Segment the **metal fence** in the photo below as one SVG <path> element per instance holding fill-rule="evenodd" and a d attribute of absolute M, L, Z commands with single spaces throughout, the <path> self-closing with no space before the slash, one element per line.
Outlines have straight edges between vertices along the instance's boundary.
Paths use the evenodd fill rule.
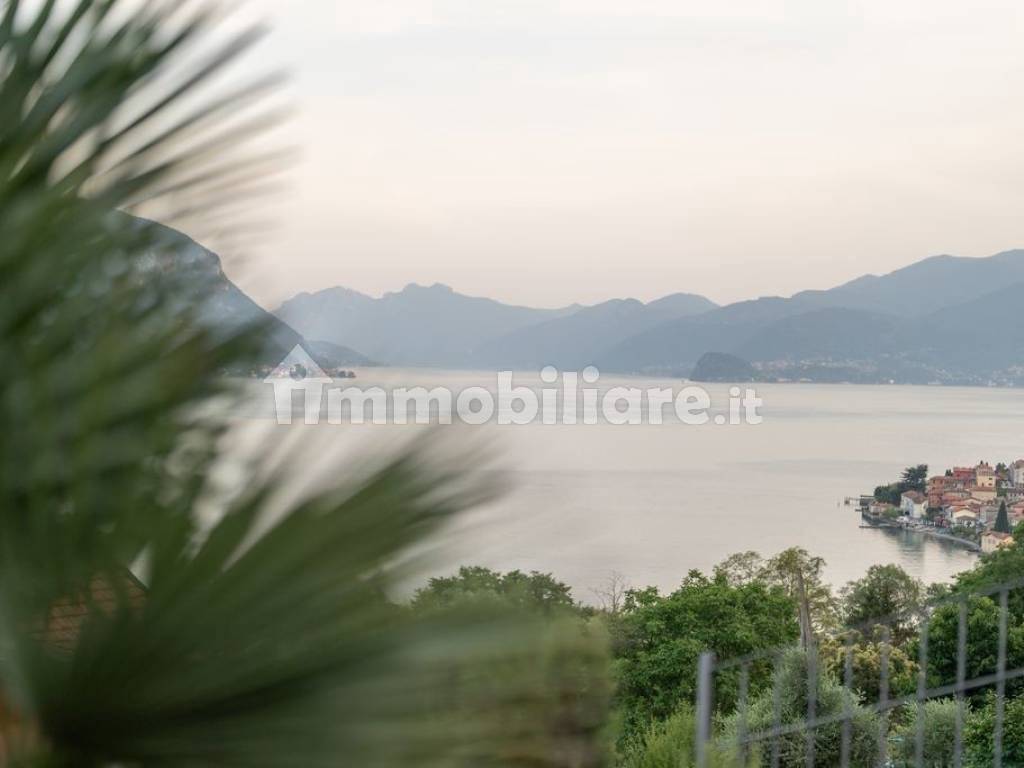
<path fill-rule="evenodd" d="M 994 719 L 990 751 L 983 764 L 996 766 L 1024 765 L 1020 758 L 1006 759 L 1007 750 L 1015 746 L 1017 755 L 1024 753 L 1024 745 L 1003 744 L 1007 684 L 1024 676 L 1024 666 L 1008 667 L 1007 647 L 1012 598 L 1016 612 L 1024 609 L 1024 578 L 1014 581 L 940 599 L 909 615 L 879 618 L 799 647 L 773 648 L 737 658 L 717 659 L 711 651 L 701 655 L 697 675 L 695 760 L 697 768 L 715 764 L 788 766 L 801 763 L 808 767 L 820 766 L 963 766 L 965 755 L 964 731 L 968 700 L 990 693 L 994 696 Z M 911 693 L 891 690 L 891 632 L 897 623 L 909 628 L 916 639 L 916 689 Z M 944 757 L 926 754 L 926 738 L 925 703 L 945 698 L 955 710 L 952 738 Z M 929 635 L 938 616 L 942 615 L 947 635 L 955 622 L 955 672 L 940 675 L 930 667 Z M 879 650 L 877 695 L 866 701 L 855 685 L 855 651 L 868 637 Z M 798 659 L 801 675 L 806 675 L 799 717 L 783 709 L 784 667 Z M 968 671 L 968 651 L 972 643 L 991 646 L 994 639 L 995 657 L 989 669 Z M 855 724 L 863 723 L 865 714 L 876 729 L 869 759 L 864 756 L 862 732 L 859 753 L 854 749 Z M 819 698 L 824 681 L 831 679 L 833 687 L 841 687 L 842 707 L 837 711 L 822 711 Z M 822 674 L 820 650 L 828 642 L 833 650 L 841 649 L 842 665 L 829 676 Z M 839 755 L 818 756 L 818 737 L 827 727 L 839 738 Z M 913 726 L 900 742 L 894 743 L 890 720 L 897 709 Z M 728 698 L 728 728 L 714 734 L 717 698 Z M 760 725 L 750 718 L 758 706 L 763 721 L 768 698 L 771 702 L 769 723 Z M 983 598 L 992 601 L 976 622 L 970 616 Z M 793 740 L 798 740 L 802 760 L 794 760 Z M 946 636 L 944 650 L 948 656 L 950 638 Z M 1024 663 L 1019 652 L 1013 660 Z"/>

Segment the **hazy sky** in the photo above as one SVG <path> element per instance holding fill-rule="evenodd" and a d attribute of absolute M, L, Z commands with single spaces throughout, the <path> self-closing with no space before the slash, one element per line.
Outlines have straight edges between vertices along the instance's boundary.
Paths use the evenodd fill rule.
<path fill-rule="evenodd" d="M 954 0 L 513 0 L 256 0 L 276 29 L 250 67 L 285 65 L 295 74 L 290 87 L 299 112 L 287 132 L 301 152 L 286 192 L 271 208 L 277 225 L 267 246 L 234 278 L 270 307 L 295 292 L 340 284 L 376 295 L 412 282 L 446 282 L 462 292 L 545 306 L 626 296 L 650 299 L 674 291 L 700 292 L 719 302 L 836 284 L 866 272 L 886 272 L 937 252 L 979 257 L 1024 244 L 1024 3 Z"/>

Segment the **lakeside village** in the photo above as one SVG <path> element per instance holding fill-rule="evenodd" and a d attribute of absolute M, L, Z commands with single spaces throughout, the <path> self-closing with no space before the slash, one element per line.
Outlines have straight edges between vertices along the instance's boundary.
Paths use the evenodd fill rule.
<path fill-rule="evenodd" d="M 988 553 L 1013 543 L 1012 530 L 1024 520 L 1024 459 L 1008 464 L 999 463 L 994 467 L 984 461 L 973 467 L 956 467 L 928 478 L 928 465 L 907 468 L 898 482 L 877 487 L 873 494 L 860 496 L 858 500 L 862 518 L 868 526 L 909 529 L 945 538 L 982 553 Z"/>

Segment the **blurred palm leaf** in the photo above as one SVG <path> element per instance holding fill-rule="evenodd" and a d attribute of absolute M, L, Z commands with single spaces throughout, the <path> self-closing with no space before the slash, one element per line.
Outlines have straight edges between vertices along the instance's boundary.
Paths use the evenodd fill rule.
<path fill-rule="evenodd" d="M 547 749 L 545 723 L 552 719 L 565 731 L 551 703 L 535 709 L 539 683 L 515 674 L 488 688 L 485 706 L 465 672 L 498 655 L 521 665 L 551 643 L 550 634 L 515 618 L 423 617 L 389 602 L 385 596 L 409 571 L 405 553 L 486 491 L 426 461 L 423 446 L 411 449 L 355 482 L 306 500 L 267 528 L 267 501 L 282 476 L 251 481 L 209 531 L 199 530 L 195 515 L 225 426 L 200 415 L 211 398 L 233 395 L 220 370 L 246 368 L 262 329 L 223 339 L 195 320 L 204 287 L 154 225 L 119 212 L 145 200 L 188 211 L 214 209 L 264 178 L 259 159 L 237 151 L 267 119 L 237 113 L 258 104 L 272 77 L 222 96 L 200 97 L 206 84 L 259 37 L 249 29 L 188 68 L 213 19 L 204 7 L 189 17 L 178 3 L 84 0 L 23 4 L 10 0 L 0 15 L 0 366 L 0 700 L 0 764 L 268 765 L 441 766 L 465 764 L 596 765 L 602 760 L 585 744 Z M 71 606 L 81 611 L 69 644 L 56 637 L 58 614 Z M 588 710 L 582 734 L 598 731 L 602 715 Z M 125 567 L 144 563 L 144 595 Z M 449 691 L 456 669 L 462 676 L 457 697 Z M 514 710 L 516 728 L 502 727 Z"/>

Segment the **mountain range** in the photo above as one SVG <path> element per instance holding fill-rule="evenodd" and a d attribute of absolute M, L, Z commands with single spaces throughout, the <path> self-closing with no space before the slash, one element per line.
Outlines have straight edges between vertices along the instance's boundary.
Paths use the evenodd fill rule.
<path fill-rule="evenodd" d="M 387 364 L 463 368 L 535 369 L 548 364 L 570 371 L 594 363 L 601 371 L 688 376 L 705 352 L 727 354 L 753 364 L 762 378 L 842 381 L 894 381 L 914 383 L 1024 383 L 1024 324 L 1017 318 L 1019 298 L 1024 292 L 1024 250 L 1011 250 L 986 258 L 935 256 L 882 276 L 867 275 L 831 289 L 802 291 L 790 297 L 767 297 L 720 306 L 701 296 L 680 292 L 646 304 L 635 299 L 616 299 L 589 306 L 576 305 L 550 310 L 511 306 L 487 299 L 464 296 L 445 286 L 410 286 L 377 299 L 343 288 L 300 294 L 282 304 L 275 314 L 304 335 L 351 347 Z"/>
<path fill-rule="evenodd" d="M 587 366 L 613 344 L 673 319 L 700 314 L 717 306 L 701 296 L 678 294 L 645 304 L 634 299 L 614 300 L 591 306 L 574 305 L 556 309 L 538 309 L 508 305 L 489 299 L 464 296 L 439 283 L 429 287 L 411 284 L 399 292 L 387 293 L 378 300 L 345 288 L 333 288 L 311 294 L 303 293 L 283 303 L 275 314 L 310 338 L 326 339 L 356 348 L 374 358 L 395 365 L 465 368 L 531 368 L 551 364 L 563 369 Z"/>
<path fill-rule="evenodd" d="M 772 297 L 736 303 L 693 317 L 667 322 L 611 348 L 596 363 L 608 370 L 677 373 L 690 367 L 706 352 L 729 353 L 769 370 L 782 371 L 781 378 L 822 378 L 822 374 L 801 375 L 821 367 L 834 369 L 831 379 L 847 371 L 846 381 L 869 380 L 920 383 L 1008 383 L 1022 377 L 1019 369 L 1024 363 L 1024 325 L 1017 316 L 1017 298 L 1024 289 L 1024 250 L 1013 250 L 980 259 L 938 255 L 883 276 L 865 276 L 827 291 L 803 291 L 787 299 Z"/>
<path fill-rule="evenodd" d="M 227 333 L 258 325 L 267 341 L 260 362 L 271 366 L 299 343 L 325 368 L 374 364 L 449 368 L 535 370 L 546 364 L 573 371 L 592 364 L 606 372 L 719 377 L 729 370 L 737 377 L 776 380 L 976 384 L 1024 384 L 1024 322 L 1019 318 L 1024 285 L 1024 250 L 1011 250 L 986 258 L 935 256 L 882 276 L 866 275 L 831 289 L 802 291 L 790 297 L 764 297 L 722 306 L 694 293 L 674 293 L 647 303 L 630 298 L 550 309 L 509 305 L 487 298 L 465 296 L 444 285 L 415 285 L 375 298 L 341 286 L 294 296 L 269 314 L 226 277 L 217 255 L 174 230 L 163 228 L 183 267 L 198 271 L 206 286 L 215 288 L 201 309 L 203 321 Z"/>
<path fill-rule="evenodd" d="M 274 314 L 309 338 L 321 339 L 348 346 L 389 365 L 471 368 L 474 352 L 491 340 L 546 321 L 573 315 L 581 309 L 578 305 L 552 310 L 508 305 L 490 299 L 465 296 L 440 283 L 428 287 L 411 284 L 399 292 L 387 293 L 378 299 L 344 288 L 332 288 L 310 294 L 302 293 L 283 303 Z"/>

